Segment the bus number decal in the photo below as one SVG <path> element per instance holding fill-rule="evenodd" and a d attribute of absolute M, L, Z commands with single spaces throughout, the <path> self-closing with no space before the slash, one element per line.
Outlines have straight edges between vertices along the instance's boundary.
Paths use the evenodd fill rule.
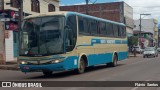
<path fill-rule="evenodd" d="M 74 65 L 77 65 L 77 59 L 74 59 Z"/>

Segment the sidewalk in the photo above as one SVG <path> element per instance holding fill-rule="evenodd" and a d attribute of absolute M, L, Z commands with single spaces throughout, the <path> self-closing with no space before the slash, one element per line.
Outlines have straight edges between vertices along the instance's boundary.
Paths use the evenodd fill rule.
<path fill-rule="evenodd" d="M 6 64 L 4 65 L 0 65 L 0 70 L 19 70 L 19 66 L 18 66 L 17 62 L 6 62 Z"/>
<path fill-rule="evenodd" d="M 129 54 L 129 57 L 139 57 L 144 55 L 142 54 L 136 54 L 136 56 L 133 55 L 135 54 Z"/>

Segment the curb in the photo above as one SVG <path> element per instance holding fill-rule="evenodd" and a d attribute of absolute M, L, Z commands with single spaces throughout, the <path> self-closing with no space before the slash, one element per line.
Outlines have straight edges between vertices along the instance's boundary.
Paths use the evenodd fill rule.
<path fill-rule="evenodd" d="M 0 65 L 0 70 L 19 70 L 21 69 L 17 66 L 19 65 Z"/>

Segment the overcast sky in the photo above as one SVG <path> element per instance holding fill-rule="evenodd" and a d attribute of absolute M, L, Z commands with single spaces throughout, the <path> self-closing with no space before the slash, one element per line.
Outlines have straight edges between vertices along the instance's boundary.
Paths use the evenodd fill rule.
<path fill-rule="evenodd" d="M 111 2 L 120 1 L 124 1 L 129 5 L 132 7 L 133 7 L 134 15 L 134 19 L 139 19 L 141 13 L 142 14 L 151 14 L 151 16 L 146 16 L 143 18 L 155 18 L 160 20 L 160 0 L 90 0 L 90 3 L 92 3 L 96 1 L 96 3 L 100 3 Z M 85 2 L 85 0 L 61 0 L 61 5 L 71 5 L 84 4 Z"/>
<path fill-rule="evenodd" d="M 144 14 L 142 13 L 147 14 L 151 14 L 151 16 L 145 16 L 148 18 L 154 18 L 159 19 L 160 15 L 160 1 L 158 0 L 122 0 L 120 1 L 124 1 L 128 4 L 133 7 L 134 13 L 134 17 L 135 19 L 139 18 L 140 15 L 138 14 Z"/>

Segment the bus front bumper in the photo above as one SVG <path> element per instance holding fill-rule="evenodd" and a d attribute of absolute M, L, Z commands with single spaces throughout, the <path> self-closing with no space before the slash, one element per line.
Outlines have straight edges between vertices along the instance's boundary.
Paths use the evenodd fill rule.
<path fill-rule="evenodd" d="M 30 65 L 20 64 L 19 67 L 20 65 L 20 70 L 23 72 L 27 73 L 28 72 L 36 72 L 49 71 L 64 71 L 65 69 L 63 62 L 54 64 L 38 65 Z"/>

